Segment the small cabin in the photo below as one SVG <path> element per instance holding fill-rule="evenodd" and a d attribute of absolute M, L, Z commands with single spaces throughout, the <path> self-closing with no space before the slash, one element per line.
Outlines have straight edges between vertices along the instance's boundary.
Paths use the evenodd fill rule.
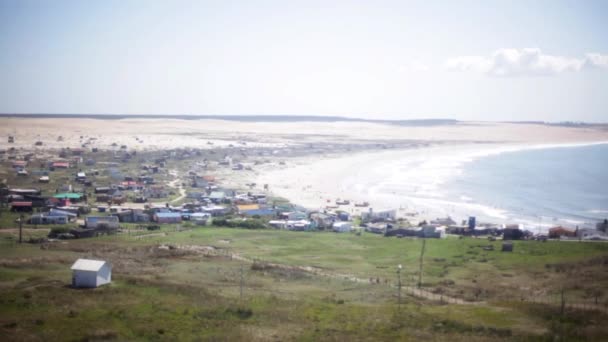
<path fill-rule="evenodd" d="M 72 287 L 77 288 L 94 288 L 111 282 L 111 265 L 106 261 L 86 259 L 79 259 L 71 266 L 72 274 Z"/>

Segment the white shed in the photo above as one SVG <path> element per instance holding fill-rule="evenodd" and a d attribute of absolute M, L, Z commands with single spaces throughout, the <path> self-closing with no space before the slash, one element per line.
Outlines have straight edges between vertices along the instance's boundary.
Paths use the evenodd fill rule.
<path fill-rule="evenodd" d="M 350 232 L 352 229 L 352 223 L 350 222 L 343 221 L 341 222 L 334 222 L 332 227 L 335 232 Z"/>
<path fill-rule="evenodd" d="M 105 261 L 86 259 L 78 259 L 72 266 L 71 268 L 73 272 L 72 279 L 72 286 L 79 288 L 94 288 L 111 282 L 111 264 Z"/>

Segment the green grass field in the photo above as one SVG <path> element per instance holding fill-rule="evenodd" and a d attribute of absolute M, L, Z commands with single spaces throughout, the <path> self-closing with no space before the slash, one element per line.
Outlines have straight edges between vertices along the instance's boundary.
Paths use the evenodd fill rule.
<path fill-rule="evenodd" d="M 608 245 L 600 243 L 516 241 L 513 253 L 500 252 L 500 242 L 472 239 L 427 240 L 422 279 L 425 290 L 481 303 L 464 305 L 448 304 L 403 294 L 403 305 L 397 305 L 396 265 L 403 264 L 402 280 L 407 287 L 417 281 L 421 240 L 388 238 L 370 234 L 346 234 L 217 228 L 209 227 L 180 231 L 164 225 L 161 230 L 43 244 L 15 244 L 15 230 L 0 230 L 0 335 L 12 340 L 371 340 L 422 340 L 482 341 L 499 339 L 522 340 L 601 340 L 608 332 L 601 323 L 607 318 L 605 294 L 593 291 L 607 286 L 605 267 L 608 254 Z M 70 265 L 79 257 L 109 260 L 113 266 L 113 284 L 90 290 L 71 289 Z M 567 303 L 600 303 L 561 313 L 557 294 L 564 288 Z M 251 263 L 236 259 L 236 255 L 286 267 L 255 268 Z M 362 279 L 379 278 L 380 284 L 344 279 L 344 274 Z M 317 275 L 291 266 L 311 266 L 323 272 Z M 548 301 L 544 304 L 530 302 L 534 297 Z M 481 246 L 494 245 L 495 251 L 484 251 Z"/>

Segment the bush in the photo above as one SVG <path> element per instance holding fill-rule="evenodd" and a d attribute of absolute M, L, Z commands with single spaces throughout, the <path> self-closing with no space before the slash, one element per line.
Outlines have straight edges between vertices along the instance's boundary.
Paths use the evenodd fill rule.
<path fill-rule="evenodd" d="M 49 233 L 48 236 L 50 238 L 57 238 L 59 235 L 69 233 L 70 229 L 69 227 L 53 227 Z"/>
<path fill-rule="evenodd" d="M 223 218 L 215 218 L 212 223 L 216 226 L 235 228 L 255 229 L 259 229 L 266 228 L 266 224 L 261 220 L 257 219 L 239 220 L 230 220 Z"/>

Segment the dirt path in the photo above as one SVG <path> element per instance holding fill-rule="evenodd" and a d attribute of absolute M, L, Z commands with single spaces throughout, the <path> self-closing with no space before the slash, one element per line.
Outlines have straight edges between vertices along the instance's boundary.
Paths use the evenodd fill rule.
<path fill-rule="evenodd" d="M 376 277 L 368 278 L 362 278 L 352 275 L 325 271 L 319 268 L 308 266 L 294 266 L 282 264 L 264 262 L 265 265 L 271 268 L 274 268 L 286 270 L 295 270 L 308 273 L 313 275 L 335 279 L 341 279 L 351 281 L 357 283 L 387 285 L 395 288 L 399 285 L 389 282 L 373 282 Z M 402 285 L 401 289 L 405 293 L 413 296 L 430 300 L 445 302 L 454 304 L 471 305 L 478 305 L 486 303 L 481 301 L 475 302 L 466 301 L 458 298 L 437 294 L 426 290 L 413 287 L 407 287 Z M 237 254 L 232 254 L 230 258 L 250 263 L 254 263 L 256 261 Z"/>
<path fill-rule="evenodd" d="M 397 284 L 390 282 L 373 282 L 376 277 L 370 278 L 361 278 L 353 275 L 333 272 L 329 272 L 320 268 L 311 266 L 298 266 L 274 263 L 264 262 L 265 267 L 289 271 L 298 271 L 303 272 L 317 276 L 322 277 L 345 280 L 357 283 L 366 284 L 375 284 L 388 286 L 397 288 Z M 445 302 L 453 304 L 472 305 L 478 305 L 486 303 L 480 301 L 476 302 L 472 302 L 453 297 L 437 294 L 420 288 L 401 286 L 402 290 L 404 294 L 409 294 L 415 297 L 422 298 L 429 300 Z M 242 261 L 251 264 L 255 263 L 256 260 L 241 255 L 237 253 L 231 253 L 226 250 L 216 248 L 212 246 L 197 246 L 179 245 L 175 248 L 204 253 L 207 255 L 226 256 L 234 260 Z"/>
<path fill-rule="evenodd" d="M 168 202 L 171 203 L 175 203 L 185 198 L 186 196 L 186 190 L 183 188 L 181 179 L 179 177 L 177 170 L 171 170 L 170 169 L 169 174 L 177 178 L 167 183 L 169 187 L 176 188 L 179 192 L 180 196 Z"/>

